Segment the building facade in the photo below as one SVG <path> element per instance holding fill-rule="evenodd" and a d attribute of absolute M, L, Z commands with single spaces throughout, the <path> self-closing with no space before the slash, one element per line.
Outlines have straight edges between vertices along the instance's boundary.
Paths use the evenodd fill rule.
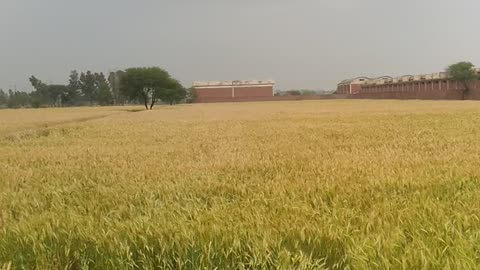
<path fill-rule="evenodd" d="M 239 81 L 232 81 L 222 82 L 218 81 L 196 82 L 192 83 L 196 94 L 195 102 L 224 102 L 245 101 L 250 100 L 254 101 L 274 96 L 274 88 L 275 82 L 272 80 L 267 80 L 259 81 L 261 80 Z"/>
<path fill-rule="evenodd" d="M 118 71 L 114 72 L 110 72 L 108 79 L 112 93 L 114 101 L 114 105 L 121 105 L 125 103 L 125 99 L 120 93 L 120 85 L 121 77 L 124 72 L 122 71 Z"/>
<path fill-rule="evenodd" d="M 469 85 L 470 90 L 466 97 L 463 96 L 464 85 L 459 82 L 451 80 L 448 76 L 446 72 L 420 75 L 406 75 L 398 77 L 383 76 L 377 78 L 359 77 L 342 81 L 338 84 L 336 94 L 348 95 L 353 98 L 364 98 L 419 99 L 480 99 L 480 80 L 472 81 Z M 480 76 L 480 69 L 476 69 L 477 74 Z"/>

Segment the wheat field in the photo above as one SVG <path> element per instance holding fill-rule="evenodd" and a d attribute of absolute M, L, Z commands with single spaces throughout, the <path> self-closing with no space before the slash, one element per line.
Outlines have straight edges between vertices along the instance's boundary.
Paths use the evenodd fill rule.
<path fill-rule="evenodd" d="M 175 106 L 161 106 L 151 112 L 128 107 L 0 110 L 0 269 L 480 269 L 480 103 L 472 101 L 399 101 L 337 100 L 333 101 L 312 101 L 206 104 L 187 104 Z"/>

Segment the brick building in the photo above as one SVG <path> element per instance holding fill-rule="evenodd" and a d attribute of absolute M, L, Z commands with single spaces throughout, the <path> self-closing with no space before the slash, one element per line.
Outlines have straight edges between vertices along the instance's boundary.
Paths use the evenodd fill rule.
<path fill-rule="evenodd" d="M 338 84 L 336 94 L 346 94 L 353 98 L 357 98 L 414 99 L 462 99 L 462 93 L 465 88 L 460 82 L 451 80 L 445 72 L 420 75 L 406 75 L 398 77 L 383 76 L 376 78 L 359 77 L 342 81 Z M 464 98 L 471 99 L 480 99 L 480 80 L 470 82 L 470 93 Z M 480 76 L 480 68 L 475 70 Z"/>
<path fill-rule="evenodd" d="M 265 80 L 261 81 L 257 80 L 252 80 L 248 81 L 232 81 L 222 82 L 218 81 L 200 82 L 194 82 L 193 87 L 196 93 L 196 98 L 195 102 L 219 102 L 259 100 L 275 96 L 274 95 L 274 86 L 275 82 L 271 80 Z"/>

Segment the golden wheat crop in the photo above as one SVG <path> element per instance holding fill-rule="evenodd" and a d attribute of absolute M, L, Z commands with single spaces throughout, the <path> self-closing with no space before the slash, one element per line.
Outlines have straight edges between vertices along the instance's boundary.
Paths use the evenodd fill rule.
<path fill-rule="evenodd" d="M 328 101 L 276 102 L 163 106 L 155 110 L 138 112 L 130 107 L 22 110 L 0 110 L 0 268 L 13 269 L 479 269 L 480 262 L 480 103 L 471 101 L 396 101 L 340 100 Z"/>

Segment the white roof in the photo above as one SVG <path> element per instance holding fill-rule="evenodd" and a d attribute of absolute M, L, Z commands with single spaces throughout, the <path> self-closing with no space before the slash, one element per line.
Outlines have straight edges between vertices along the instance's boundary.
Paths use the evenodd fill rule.
<path fill-rule="evenodd" d="M 449 75 L 445 72 L 440 72 L 438 73 L 425 74 L 411 75 L 405 75 L 393 78 L 389 76 L 384 76 L 376 78 L 359 77 L 352 79 L 346 79 L 339 83 L 339 85 L 358 84 L 364 84 L 368 85 L 373 84 L 379 84 L 392 83 L 412 81 L 436 80 L 443 79 L 447 79 Z M 480 68 L 475 68 L 476 73 L 480 73 Z"/>
<path fill-rule="evenodd" d="M 245 85 L 274 85 L 276 81 L 270 80 L 236 80 L 234 81 L 197 81 L 193 82 L 193 86 L 195 87 L 204 86 L 224 86 Z"/>

